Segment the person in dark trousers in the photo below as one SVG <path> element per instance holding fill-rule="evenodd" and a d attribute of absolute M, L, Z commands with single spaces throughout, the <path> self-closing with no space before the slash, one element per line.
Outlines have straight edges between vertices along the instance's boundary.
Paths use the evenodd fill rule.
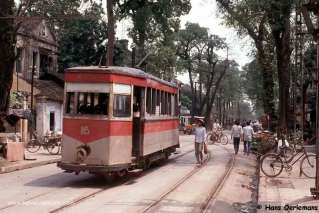
<path fill-rule="evenodd" d="M 239 149 L 240 140 L 242 135 L 242 127 L 240 126 L 240 122 L 237 120 L 233 126 L 231 130 L 231 137 L 233 140 L 235 154 L 237 154 Z"/>

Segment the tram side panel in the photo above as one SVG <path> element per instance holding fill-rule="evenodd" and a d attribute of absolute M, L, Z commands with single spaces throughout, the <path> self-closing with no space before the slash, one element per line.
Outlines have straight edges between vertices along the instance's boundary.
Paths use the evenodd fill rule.
<path fill-rule="evenodd" d="M 178 118 L 173 120 L 147 120 L 144 125 L 143 144 L 143 156 L 145 156 L 171 147 L 175 147 L 179 146 L 179 142 L 178 127 L 179 122 Z"/>
<path fill-rule="evenodd" d="M 131 122 L 122 122 L 106 121 L 92 120 L 70 119 L 64 118 L 64 128 L 62 156 L 62 163 L 79 164 L 106 166 L 125 164 L 131 164 L 132 136 L 132 127 Z M 86 149 L 87 155 L 82 159 L 80 159 L 78 154 L 81 149 Z"/>

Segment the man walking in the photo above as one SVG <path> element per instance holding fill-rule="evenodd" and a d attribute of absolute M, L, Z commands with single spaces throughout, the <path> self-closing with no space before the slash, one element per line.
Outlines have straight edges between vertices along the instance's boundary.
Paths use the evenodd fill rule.
<path fill-rule="evenodd" d="M 240 122 L 237 120 L 233 126 L 231 130 L 231 137 L 233 140 L 235 154 L 237 155 L 239 148 L 240 139 L 242 134 L 242 127 L 240 126 Z"/>
<path fill-rule="evenodd" d="M 203 160 L 203 148 L 205 141 L 206 133 L 206 129 L 204 125 L 204 121 L 201 119 L 200 118 L 197 122 L 198 126 L 195 129 L 195 154 L 197 162 L 197 164 L 202 164 Z"/>
<path fill-rule="evenodd" d="M 253 129 L 249 123 L 248 121 L 247 124 L 243 129 L 243 133 L 244 147 L 244 155 L 249 155 L 250 151 L 250 148 L 252 140 L 254 134 L 254 130 Z"/>

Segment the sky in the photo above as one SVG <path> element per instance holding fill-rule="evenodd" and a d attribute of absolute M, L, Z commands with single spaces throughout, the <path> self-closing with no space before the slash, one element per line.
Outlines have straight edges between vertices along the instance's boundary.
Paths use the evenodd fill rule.
<path fill-rule="evenodd" d="M 251 42 L 248 38 L 242 39 L 238 37 L 235 30 L 227 27 L 222 24 L 221 16 L 218 12 L 217 5 L 215 0 L 191 0 L 192 8 L 189 14 L 181 17 L 181 24 L 183 29 L 186 22 L 190 22 L 199 23 L 200 26 L 208 28 L 210 33 L 218 35 L 221 37 L 226 38 L 226 41 L 230 47 L 229 52 L 229 59 L 234 59 L 241 67 L 252 60 L 248 55 L 251 49 Z M 187 74 L 178 76 L 178 79 L 185 83 L 189 82 Z M 226 51 L 218 53 L 222 56 L 226 57 Z"/>

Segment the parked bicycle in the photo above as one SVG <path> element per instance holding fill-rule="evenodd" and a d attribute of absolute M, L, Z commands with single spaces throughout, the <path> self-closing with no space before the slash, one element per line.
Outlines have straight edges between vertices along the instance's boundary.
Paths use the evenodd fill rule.
<path fill-rule="evenodd" d="M 206 137 L 206 143 L 209 144 L 220 143 L 224 145 L 228 144 L 229 140 L 227 135 L 223 133 L 223 130 L 221 129 L 217 130 L 214 130 L 208 133 Z"/>
<path fill-rule="evenodd" d="M 300 177 L 303 173 L 306 177 L 311 178 L 315 178 L 316 162 L 316 155 L 311 153 L 307 153 L 303 145 L 302 147 L 290 156 L 286 154 L 283 153 L 283 150 L 280 150 L 279 153 L 269 153 L 262 156 L 261 161 L 261 170 L 266 176 L 271 177 L 275 177 L 281 174 L 284 168 L 285 168 L 286 172 L 290 172 L 295 164 L 300 160 Z"/>
<path fill-rule="evenodd" d="M 50 154 L 55 155 L 59 154 L 61 147 L 61 136 L 59 135 L 52 134 L 43 136 L 41 139 L 36 132 L 33 132 L 31 141 L 29 141 L 26 147 L 26 150 L 31 153 L 35 153 L 39 151 L 41 147 L 42 147 L 47 150 Z"/>

